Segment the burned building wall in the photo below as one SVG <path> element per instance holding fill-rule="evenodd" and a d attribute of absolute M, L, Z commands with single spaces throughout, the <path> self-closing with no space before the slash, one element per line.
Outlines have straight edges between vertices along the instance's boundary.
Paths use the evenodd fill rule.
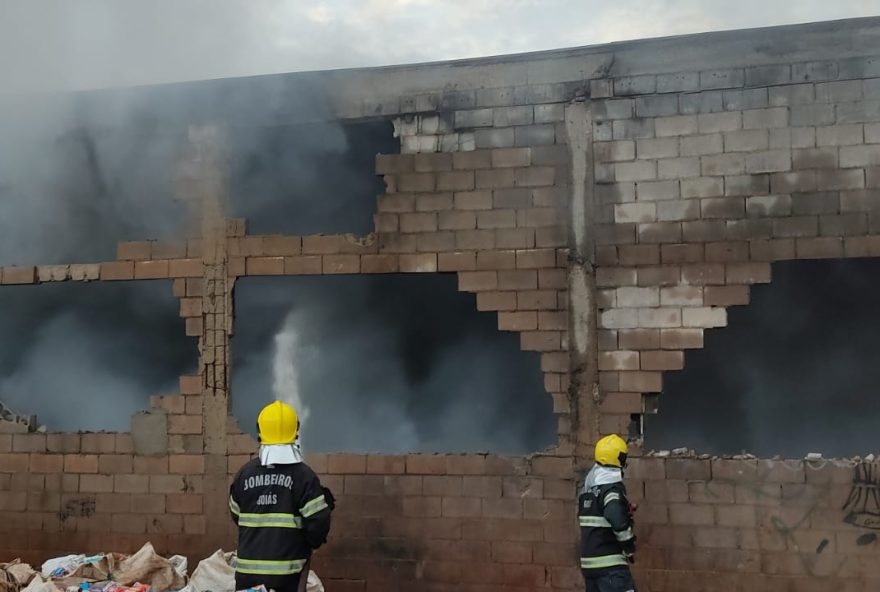
<path fill-rule="evenodd" d="M 620 77 L 592 86 L 596 191 L 602 221 L 598 235 L 599 361 L 603 431 L 625 431 L 632 416 L 656 405 L 664 413 L 663 374 L 683 368 L 686 350 L 703 348 L 704 331 L 726 327 L 728 307 L 749 304 L 751 286 L 772 282 L 772 264 L 779 261 L 878 256 L 880 252 L 880 194 L 876 168 L 880 158 L 877 57 L 795 61 Z M 844 585 L 869 590 L 877 574 L 870 565 L 876 551 L 872 521 L 851 517 L 852 505 L 865 517 L 877 503 L 867 492 L 865 475 L 873 474 L 873 457 L 854 462 L 714 459 L 686 455 L 682 458 L 642 458 L 633 463 L 630 488 L 645 496 L 639 520 L 646 559 L 638 568 L 652 587 L 698 586 L 711 580 L 739 590 L 768 582 L 799 590 Z M 786 393 L 795 407 L 798 393 Z"/>
<path fill-rule="evenodd" d="M 62 550 L 131 550 L 150 537 L 160 550 L 183 551 L 195 557 L 235 545 L 232 525 L 224 521 L 228 481 L 257 445 L 228 415 L 228 337 L 234 333 L 232 287 L 239 276 L 450 272 L 457 274 L 460 290 L 475 293 L 478 309 L 497 313 L 499 330 L 518 333 L 523 350 L 539 352 L 545 390 L 557 415 L 558 441 L 553 448 L 525 458 L 488 455 L 311 455 L 309 460 L 340 498 L 332 540 L 316 555 L 315 568 L 334 589 L 577 590 L 584 586 L 576 563 L 575 486 L 595 435 L 637 427 L 647 396 L 661 392 L 663 373 L 681 368 L 684 350 L 701 347 L 704 329 L 724 326 L 726 306 L 747 302 L 751 284 L 770 281 L 770 262 L 787 259 L 878 255 L 878 20 L 869 20 L 641 42 L 477 62 L 307 75 L 325 85 L 337 118 L 394 118 L 403 153 L 378 156 L 375 168 L 385 181 L 373 232 L 366 236 L 248 234 L 243 221 L 225 219 L 217 208 L 204 209 L 201 238 L 168 250 L 146 241 L 121 245 L 119 261 L 87 266 L 3 268 L 0 284 L 52 281 L 174 278 L 188 334 L 200 337 L 200 372 L 180 379 L 181 393 L 156 399 L 151 413 L 136 417 L 131 434 L 0 435 L 0 552 L 36 560 Z M 636 573 L 644 589 L 873 589 L 876 585 L 876 467 L 871 463 L 644 456 L 634 458 L 628 476 L 640 543 Z M 207 199 L 222 192 L 216 177 L 205 173 L 189 192 Z M 583 301 L 593 280 L 597 286 L 595 306 Z"/>

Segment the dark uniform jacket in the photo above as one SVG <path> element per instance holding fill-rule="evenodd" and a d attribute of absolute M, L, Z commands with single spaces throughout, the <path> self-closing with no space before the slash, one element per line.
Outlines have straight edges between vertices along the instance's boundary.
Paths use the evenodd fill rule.
<path fill-rule="evenodd" d="M 586 577 L 599 574 L 610 569 L 619 569 L 627 566 L 635 550 L 635 538 L 632 527 L 633 523 L 625 488 L 620 476 L 620 470 L 597 465 L 589 474 L 579 496 L 578 516 L 581 534 L 581 567 Z"/>
<path fill-rule="evenodd" d="M 258 457 L 243 466 L 231 484 L 229 504 L 232 517 L 239 528 L 239 541 L 236 568 L 237 583 L 251 585 L 257 582 L 278 590 L 288 589 L 299 577 L 313 551 L 325 543 L 330 527 L 330 518 L 333 502 L 331 493 L 322 486 L 316 474 L 304 463 L 268 466 L 262 466 Z"/>

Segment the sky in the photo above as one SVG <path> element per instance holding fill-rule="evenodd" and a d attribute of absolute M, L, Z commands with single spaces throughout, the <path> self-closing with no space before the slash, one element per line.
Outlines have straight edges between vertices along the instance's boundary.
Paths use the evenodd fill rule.
<path fill-rule="evenodd" d="M 115 87 L 287 72 L 412 63 L 514 53 L 603 43 L 621 40 L 879 15 L 878 0 L 737 0 L 636 0 L 334 0 L 312 1 L 289 0 L 0 0 L 0 94 Z"/>

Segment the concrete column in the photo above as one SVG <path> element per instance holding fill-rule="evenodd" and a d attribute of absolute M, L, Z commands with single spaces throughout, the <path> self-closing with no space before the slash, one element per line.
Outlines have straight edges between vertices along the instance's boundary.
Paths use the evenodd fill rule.
<path fill-rule="evenodd" d="M 569 258 L 568 267 L 569 325 L 571 364 L 571 379 L 569 391 L 571 400 L 573 446 L 577 468 L 584 468 L 592 457 L 592 447 L 599 437 L 597 317 L 595 275 L 595 208 L 592 121 L 591 113 L 587 103 L 582 101 L 569 104 L 566 108 L 565 121 L 570 155 L 571 191 L 569 198 Z"/>
<path fill-rule="evenodd" d="M 222 130 L 214 125 L 189 129 L 191 159 L 188 164 L 192 180 L 190 197 L 199 205 L 203 264 L 203 326 L 199 344 L 200 356 L 200 373 L 204 398 L 203 413 L 205 468 L 205 515 L 211 518 L 225 517 L 228 512 L 227 427 L 229 408 L 228 383 L 229 337 L 232 315 L 231 291 L 232 283 L 228 273 L 228 253 L 225 168 L 223 160 L 224 142 Z M 208 519 L 206 523 L 206 535 L 221 542 L 227 531 L 227 520 Z"/>

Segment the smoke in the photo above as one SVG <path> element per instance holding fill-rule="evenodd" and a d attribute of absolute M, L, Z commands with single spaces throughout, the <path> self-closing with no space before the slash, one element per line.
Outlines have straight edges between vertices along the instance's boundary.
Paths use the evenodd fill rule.
<path fill-rule="evenodd" d="M 291 312 L 285 320 L 281 329 L 274 337 L 275 341 L 272 365 L 273 375 L 273 382 L 272 389 L 275 399 L 286 403 L 298 411 L 300 423 L 307 423 L 310 413 L 310 409 L 301 399 L 299 387 L 299 374 L 296 361 L 299 351 L 297 323 L 296 312 Z"/>
<path fill-rule="evenodd" d="M 657 36 L 877 15 L 876 3 L 871 0 L 801 0 L 795 3 L 746 0 L 736 3 L 693 0 L 627 0 L 614 3 L 576 0 L 327 0 L 320 2 L 263 1 L 157 0 L 146 2 L 118 0 L 5 0 L 0 6 L 0 73 L 4 83 L 0 93 L 34 89 L 76 89 L 137 85 L 280 72 L 385 65 L 514 53 Z"/>
<path fill-rule="evenodd" d="M 78 97 L 56 96 L 0 100 L 0 264 L 92 262 L 113 259 L 117 240 L 181 236 L 180 223 L 184 216 L 182 206 L 173 200 L 171 184 L 177 152 L 181 145 L 181 134 L 156 129 L 135 116 L 126 119 L 110 117 L 97 121 L 78 107 Z"/>
<path fill-rule="evenodd" d="M 316 233 L 361 231 L 370 226 L 379 181 L 373 173 L 374 152 L 362 145 L 354 155 L 346 132 L 337 123 L 290 125 L 293 120 L 321 121 L 329 115 L 321 89 L 292 84 L 285 76 L 60 95 L 0 96 L 0 265 L 102 262 L 115 259 L 119 240 L 183 240 L 189 211 L 176 195 L 175 180 L 190 125 L 216 122 L 228 126 L 231 143 L 229 176 L 231 215 L 252 217 L 251 231 Z M 52 429 L 126 429 L 130 413 L 147 407 L 149 395 L 174 393 L 179 375 L 196 370 L 195 340 L 187 338 L 169 283 L 135 282 L 130 284 L 54 285 L 0 288 L 0 397 L 22 414 L 36 413 Z M 351 186 L 363 189 L 357 204 L 348 204 Z M 366 173 L 367 182 L 349 171 L 353 163 Z M 317 171 L 322 161 L 330 167 Z"/>
<path fill-rule="evenodd" d="M 154 125 L 140 113 L 119 105 L 113 110 L 92 110 L 88 94 L 0 98 L 0 265 L 85 263 L 114 260 L 118 240 L 180 239 L 185 210 L 174 198 L 172 180 L 184 136 L 181 130 Z M 111 284 L 59 284 L 0 288 L 0 398 L 23 414 L 35 414 L 51 430 L 128 430 L 130 414 L 148 407 L 150 395 L 175 393 L 179 376 L 196 369 L 197 351 L 194 340 L 187 337 L 169 281 Z"/>
<path fill-rule="evenodd" d="M 331 450 L 468 450 L 533 451 L 552 443 L 556 433 L 549 399 L 544 391 L 537 356 L 520 353 L 516 336 L 497 332 L 495 314 L 485 312 L 474 325 L 474 297 L 458 294 L 453 277 L 436 286 L 431 278 L 417 278 L 431 288 L 412 291 L 407 279 L 354 278 L 344 289 L 279 289 L 274 281 L 259 293 L 269 306 L 250 307 L 246 280 L 236 295 L 238 318 L 233 372 L 235 413 L 251 426 L 261 405 L 274 397 L 292 403 L 302 414 L 306 447 Z M 130 413 L 146 406 L 147 395 L 173 391 L 178 375 L 192 370 L 195 350 L 184 334 L 170 291 L 147 294 L 139 301 L 132 287 L 100 302 L 115 325 L 99 328 L 81 318 L 90 296 L 79 301 L 66 290 L 104 289 L 104 285 L 60 285 L 22 288 L 37 296 L 53 290 L 52 306 L 37 307 L 38 298 L 21 298 L 2 307 L 3 335 L 9 320 L 24 312 L 32 321 L 20 331 L 40 338 L 24 342 L 6 337 L 0 345 L 9 355 L 0 367 L 0 392 L 23 413 L 36 411 L 52 429 L 123 429 Z M 117 240 L 180 235 L 170 179 L 180 147 L 173 117 L 163 112 L 164 133 L 127 123 L 123 128 L 85 125 L 79 136 L 102 138 L 108 147 L 88 152 L 81 142 L 65 142 L 65 131 L 83 119 L 68 120 L 69 127 L 43 126 L 35 136 L 25 127 L 17 134 L 43 156 L 39 175 L 26 166 L 26 157 L 3 170 L 4 190 L 15 199 L 4 201 L 2 260 L 19 263 L 112 260 Z M 373 173 L 375 152 L 396 152 L 388 121 L 344 126 L 330 124 L 263 126 L 271 118 L 263 111 L 258 125 L 232 127 L 230 157 L 231 215 L 247 216 L 251 232 L 364 232 L 370 228 L 381 181 Z M 140 323 L 128 347 L 106 349 L 121 340 L 133 311 L 145 312 L 170 328 L 159 337 L 152 323 Z M 174 359 L 151 362 L 149 373 L 136 361 L 150 360 L 157 349 L 178 351 Z M 425 320 L 421 302 L 435 303 L 442 322 Z M 338 323 L 357 309 L 356 334 Z M 156 112 L 141 100 L 138 117 L 155 121 Z M 166 107 L 176 115 L 191 109 L 172 105 Z M 237 114 L 235 107 L 214 108 L 222 113 Z M 56 404 L 68 400 L 77 411 Z M 79 112 L 100 111 L 92 104 Z M 46 374 L 47 366 L 61 371 Z"/>
<path fill-rule="evenodd" d="M 398 151 L 387 120 L 344 125 L 334 122 L 322 90 L 283 75 L 43 97 L 2 97 L 0 108 L 0 263 L 62 263 L 113 260 L 117 240 L 180 239 L 186 230 L 186 206 L 175 199 L 174 180 L 189 125 L 219 122 L 227 127 L 229 142 L 229 215 L 247 218 L 250 233 L 365 233 L 371 231 L 377 196 L 383 188 L 374 171 L 374 154 Z M 455 278 L 317 278 L 295 286 L 274 278 L 253 296 L 247 287 L 259 280 L 245 280 L 236 292 L 237 334 L 234 340 L 233 405 L 244 426 L 253 426 L 260 406 L 275 397 L 293 402 L 303 412 L 305 447 L 324 450 L 488 450 L 517 452 L 537 450 L 555 442 L 556 430 L 551 399 L 545 392 L 537 354 L 520 353 L 518 335 L 498 333 L 495 313 L 477 314 L 473 296 L 457 293 Z M 192 341 L 186 340 L 175 307 L 156 294 L 138 297 L 135 288 L 104 300 L 101 310 L 115 322 L 104 326 L 94 323 L 88 297 L 58 296 L 37 315 L 39 298 L 22 298 L 8 305 L 0 320 L 0 348 L 5 354 L 0 381 L 21 413 L 38 412 L 53 429 L 108 428 L 145 403 L 145 394 L 158 394 L 191 368 Z M 23 341 L 6 329 L 18 314 L 29 318 Z M 130 339 L 125 327 L 134 313 L 154 320 L 138 324 Z M 174 359 L 156 358 L 156 349 L 176 352 Z M 62 413 L 67 403 L 83 406 L 83 412 Z M 26 288 L 38 296 L 55 285 Z M 44 376 L 46 367 L 60 370 L 55 376 Z M 88 286 L 62 286 L 59 293 Z"/>
<path fill-rule="evenodd" d="M 855 259 L 775 263 L 772 284 L 753 287 L 751 305 L 729 309 L 729 328 L 707 331 L 705 348 L 687 353 L 683 372 L 667 373 L 658 416 L 646 417 L 646 445 L 650 448 L 690 447 L 706 453 L 737 453 L 745 451 L 762 456 L 779 455 L 798 458 L 810 452 L 846 457 L 880 451 L 876 428 L 880 415 L 874 401 L 880 388 L 880 349 L 875 332 L 880 316 L 875 297 L 880 291 L 880 261 Z"/>
<path fill-rule="evenodd" d="M 274 397 L 295 402 L 295 409 L 308 409 L 309 419 L 303 422 L 303 445 L 306 450 L 397 453 L 412 451 L 490 451 L 512 453 L 534 452 L 554 443 L 557 431 L 550 397 L 544 390 L 538 354 L 521 352 L 517 334 L 498 332 L 495 312 L 477 312 L 474 296 L 458 292 L 454 275 L 391 275 L 282 278 L 249 278 L 236 284 L 237 317 L 236 334 L 232 342 L 233 364 L 232 402 L 234 413 L 245 427 L 254 425 L 257 410 Z"/>
<path fill-rule="evenodd" d="M 39 286 L 5 286 L 0 289 L 0 399 L 21 414 L 37 414 L 40 422 L 53 431 L 96 430 L 128 430 L 130 415 L 148 407 L 150 395 L 175 393 L 179 375 L 196 370 L 196 341 L 185 337 L 184 322 L 177 315 L 178 304 L 168 281 L 128 283 L 54 284 Z"/>
<path fill-rule="evenodd" d="M 399 142 L 394 139 L 390 121 L 377 120 L 343 124 L 332 122 L 235 128 L 231 130 L 230 153 L 231 187 L 230 216 L 247 218 L 250 233 L 269 234 L 279 233 L 301 235 L 320 233 L 352 233 L 362 235 L 372 231 L 377 197 L 384 189 L 382 181 L 375 173 L 375 154 L 399 153 Z M 315 111 L 309 108 L 304 114 Z"/>

